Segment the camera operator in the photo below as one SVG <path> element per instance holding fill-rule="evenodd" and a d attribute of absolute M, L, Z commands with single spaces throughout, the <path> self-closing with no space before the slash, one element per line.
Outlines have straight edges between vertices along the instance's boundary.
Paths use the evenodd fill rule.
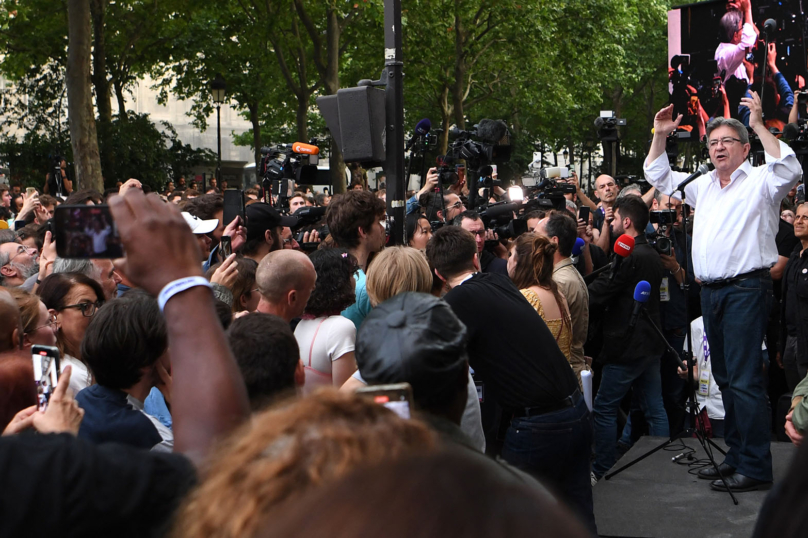
<path fill-rule="evenodd" d="M 496 234 L 491 230 L 486 230 L 483 222 L 478 212 L 469 210 L 463 212 L 454 218 L 453 224 L 462 228 L 468 231 L 474 235 L 482 273 L 486 273 L 493 272 L 508 276 L 507 265 L 507 261 L 497 256 L 489 250 L 484 247 L 487 240 L 496 240 Z"/>
<path fill-rule="evenodd" d="M 801 167 L 790 147 L 776 139 L 763 124 L 760 98 L 752 91 L 752 97 L 741 100 L 750 110 L 750 124 L 765 149 L 766 166 L 753 167 L 747 160 L 751 146 L 746 128 L 735 119 L 716 119 L 707 126 L 708 146 L 714 171 L 691 182 L 685 189 L 687 204 L 698 206 L 699 224 L 694 228 L 693 245 L 694 275 L 702 284 L 701 299 L 705 328 L 710 344 L 715 377 L 721 391 L 726 410 L 725 431 L 729 451 L 721 467 L 732 491 L 751 491 L 772 482 L 770 420 L 762 355 L 759 350 L 765 334 L 772 300 L 772 280 L 768 270 L 777 262 L 776 235 L 779 204 L 800 177 Z M 658 112 L 654 122 L 654 136 L 649 154 L 644 164 L 646 179 L 664 193 L 672 193 L 687 174 L 671 171 L 665 149 L 666 136 L 678 126 L 681 118 L 674 120 L 670 105 Z M 718 478 L 714 470 L 706 468 L 699 473 L 702 478 Z M 720 479 L 711 483 L 713 489 L 726 490 Z"/>
<path fill-rule="evenodd" d="M 631 387 L 641 395 L 642 410 L 649 425 L 651 435 L 668 437 L 669 431 L 668 422 L 662 402 L 659 361 L 665 346 L 658 338 L 650 323 L 642 316 L 631 329 L 627 322 L 634 308 L 634 290 L 642 279 L 651 285 L 650 298 L 647 304 L 648 314 L 659 327 L 660 285 L 664 268 L 658 254 L 648 243 L 645 232 L 649 216 L 648 208 L 639 196 L 629 195 L 617 200 L 613 208 L 614 215 L 613 230 L 615 234 L 625 234 L 635 238 L 634 251 L 620 265 L 613 280 L 605 273 L 589 285 L 590 311 L 603 313 L 603 347 L 597 360 L 603 364 L 601 383 L 593 405 L 596 451 L 593 467 L 594 476 L 597 480 L 610 469 L 615 461 L 617 414 L 621 402 Z"/>
<path fill-rule="evenodd" d="M 510 463 L 539 477 L 545 477 L 553 482 L 591 528 L 595 528 L 589 472 L 590 447 L 592 438 L 589 413 L 578 388 L 574 373 L 541 317 L 508 278 L 498 274 L 481 273 L 474 236 L 459 227 L 451 226 L 438 229 L 427 247 L 427 257 L 437 276 L 444 281 L 450 290 L 444 298 L 467 328 L 469 361 L 476 378 L 481 381 L 484 398 L 501 406 L 512 419 L 505 435 L 502 457 Z M 495 444 L 487 440 L 489 448 Z"/>
<path fill-rule="evenodd" d="M 357 261 L 359 268 L 356 278 L 355 292 L 356 302 L 343 311 L 342 315 L 351 320 L 358 329 L 371 307 L 366 288 L 366 273 L 368 265 L 373 254 L 382 250 L 386 241 L 386 204 L 369 191 L 357 190 L 332 197 L 326 213 L 326 222 L 335 245 L 346 249 Z"/>
<path fill-rule="evenodd" d="M 794 95 L 786 79 L 777 67 L 776 62 L 777 55 L 776 44 L 772 42 L 768 47 L 766 59 L 768 68 L 765 80 L 757 78 L 763 74 L 761 66 L 756 66 L 756 79 L 750 88 L 760 94 L 763 85 L 767 86 L 764 94 L 763 111 L 767 126 L 777 128 L 781 132 L 789 118 L 794 102 Z M 745 126 L 749 125 L 750 110 L 742 106 L 739 110 L 740 120 Z"/>
<path fill-rule="evenodd" d="M 52 166 L 53 170 L 46 175 L 46 180 L 43 189 L 43 193 L 51 195 L 58 198 L 65 198 L 73 192 L 73 187 L 72 182 L 67 173 L 67 161 L 61 157 L 57 157 L 54 162 L 59 164 Z M 58 167 L 59 173 L 54 173 Z"/>
<path fill-rule="evenodd" d="M 457 194 L 449 193 L 444 194 L 443 201 L 445 208 L 445 215 L 444 208 L 441 203 L 440 194 L 433 191 L 420 195 L 419 203 L 424 210 L 425 214 L 431 223 L 438 222 L 447 224 L 452 222 L 457 216 L 467 210 L 462 200 Z"/>
<path fill-rule="evenodd" d="M 249 226 L 246 232 L 246 242 L 243 246 L 241 252 L 244 256 L 252 259 L 259 263 L 267 254 L 283 248 L 282 234 L 285 228 L 294 227 L 298 221 L 297 217 L 282 216 L 276 209 L 265 203 L 259 202 L 246 207 L 245 213 Z"/>

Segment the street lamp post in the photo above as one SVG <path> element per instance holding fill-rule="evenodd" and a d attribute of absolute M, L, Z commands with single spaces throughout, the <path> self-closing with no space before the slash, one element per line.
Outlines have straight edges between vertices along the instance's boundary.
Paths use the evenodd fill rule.
<path fill-rule="evenodd" d="M 217 187 L 221 185 L 221 141 L 220 118 L 220 108 L 225 99 L 226 88 L 226 84 L 220 73 L 215 78 L 211 83 L 212 96 L 217 109 L 217 153 L 218 157 L 216 175 L 217 183 Z"/>

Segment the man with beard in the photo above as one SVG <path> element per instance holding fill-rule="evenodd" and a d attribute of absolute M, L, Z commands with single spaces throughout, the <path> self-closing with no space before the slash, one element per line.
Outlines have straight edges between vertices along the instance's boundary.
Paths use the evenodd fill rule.
<path fill-rule="evenodd" d="M 0 285 L 8 287 L 22 287 L 29 292 L 33 286 L 39 270 L 37 248 L 23 245 L 15 233 L 9 230 L 3 230 L 0 236 Z"/>

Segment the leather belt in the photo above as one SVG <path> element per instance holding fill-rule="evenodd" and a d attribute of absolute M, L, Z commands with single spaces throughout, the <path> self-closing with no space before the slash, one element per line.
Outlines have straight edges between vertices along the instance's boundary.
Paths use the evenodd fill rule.
<path fill-rule="evenodd" d="M 767 268 L 755 270 L 724 279 L 721 279 L 709 282 L 702 282 L 701 285 L 712 289 L 725 287 L 747 279 L 768 276 L 771 271 Z"/>
<path fill-rule="evenodd" d="M 582 397 L 579 389 L 576 389 L 571 395 L 557 402 L 540 406 L 512 409 L 510 411 L 514 418 L 520 418 L 537 416 L 572 407 L 578 404 Z"/>

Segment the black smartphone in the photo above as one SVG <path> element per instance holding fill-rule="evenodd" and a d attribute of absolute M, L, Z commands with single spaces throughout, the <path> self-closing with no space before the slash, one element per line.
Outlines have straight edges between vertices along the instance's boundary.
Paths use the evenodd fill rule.
<path fill-rule="evenodd" d="M 234 189 L 229 189 L 224 191 L 223 200 L 223 227 L 227 227 L 237 216 L 241 218 L 241 225 L 245 225 L 245 207 L 244 194 L 242 190 Z"/>
<path fill-rule="evenodd" d="M 60 371 L 60 356 L 58 348 L 52 346 L 36 345 L 32 345 L 32 360 L 35 386 L 37 391 L 37 406 L 40 411 L 44 411 L 55 389 L 58 382 Z"/>
<path fill-rule="evenodd" d="M 56 207 L 54 217 L 54 226 L 57 255 L 62 258 L 120 258 L 124 256 L 123 247 L 108 205 L 61 205 Z"/>
<path fill-rule="evenodd" d="M 231 236 L 222 236 L 220 242 L 220 247 L 222 255 L 222 260 L 226 259 L 226 258 L 232 254 Z"/>
<path fill-rule="evenodd" d="M 370 399 L 376 403 L 383 405 L 395 413 L 400 417 L 406 419 L 412 418 L 413 400 L 412 389 L 409 383 L 399 383 L 397 384 L 380 385 L 363 387 L 355 391 L 357 395 Z"/>
<path fill-rule="evenodd" d="M 584 221 L 585 225 L 589 223 L 590 213 L 590 208 L 587 206 L 580 206 L 579 211 L 578 218 Z"/>

